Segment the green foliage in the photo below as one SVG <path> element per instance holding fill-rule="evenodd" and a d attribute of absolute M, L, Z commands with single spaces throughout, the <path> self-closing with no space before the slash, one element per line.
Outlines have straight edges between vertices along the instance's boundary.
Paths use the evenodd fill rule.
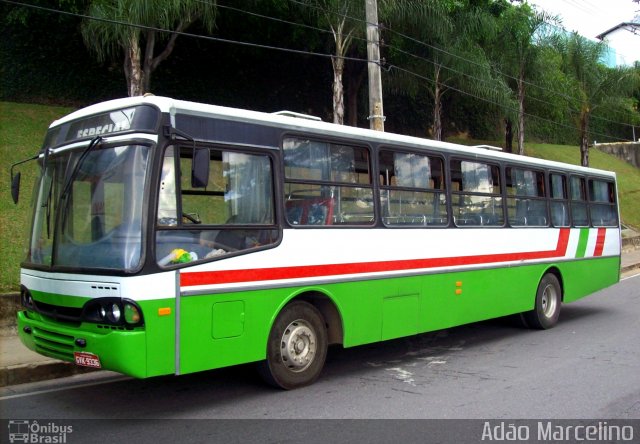
<path fill-rule="evenodd" d="M 137 39 L 143 36 L 149 37 L 149 30 L 136 27 L 127 26 L 119 23 L 142 25 L 148 27 L 171 30 L 182 29 L 181 23 L 191 23 L 198 19 L 203 22 L 207 30 L 211 31 L 215 22 L 216 13 L 214 0 L 207 2 L 192 0 L 164 0 L 160 8 L 156 0 L 91 0 L 87 12 L 88 16 L 100 18 L 105 20 L 84 20 L 82 26 L 82 34 L 87 46 L 95 52 L 101 61 L 114 57 L 119 57 L 122 49 L 128 47 L 131 39 Z M 170 33 L 160 33 L 156 39 L 166 40 L 170 38 Z"/>
<path fill-rule="evenodd" d="M 86 9 L 86 5 L 89 0 L 32 0 L 28 3 L 31 5 L 47 8 L 64 10 L 74 13 L 81 13 Z M 11 24 L 20 24 L 24 26 L 28 25 L 31 19 L 35 16 L 41 14 L 41 10 L 22 7 L 11 7 L 7 9 L 5 17 L 6 23 Z M 65 18 L 59 17 L 63 23 L 64 19 Z"/>
<path fill-rule="evenodd" d="M 11 197 L 8 173 L 12 164 L 33 156 L 39 150 L 47 128 L 52 121 L 70 112 L 70 108 L 0 102 L 0 154 L 2 162 L 3 179 L 0 183 L 0 223 L 3 228 L 0 232 L 0 241 L 3 259 L 0 269 L 0 293 L 17 290 L 19 281 L 19 265 L 24 257 L 28 227 L 31 215 L 30 200 L 34 181 L 39 171 L 35 162 L 26 163 L 16 168 L 22 173 L 20 201 L 18 205 L 14 205 Z"/>
<path fill-rule="evenodd" d="M 25 102 L 60 104 L 85 104 L 120 96 L 126 93 L 121 79 L 122 71 L 108 66 L 101 66 L 89 56 L 78 33 L 80 19 L 67 16 L 59 16 L 44 12 L 37 11 L 22 15 L 26 22 L 9 19 L 13 14 L 24 9 L 6 5 L 0 5 L 0 23 L 3 27 L 3 37 L 0 41 L 0 99 Z M 57 2 L 53 0 L 40 2 L 49 7 L 56 7 Z"/>
<path fill-rule="evenodd" d="M 474 96 L 476 108 L 487 111 L 492 116 L 495 106 L 509 102 L 510 93 L 505 83 L 495 73 L 483 45 L 494 38 L 497 29 L 495 18 L 481 2 L 421 2 L 417 8 L 410 2 L 405 2 L 413 6 L 408 15 L 401 5 L 387 13 L 394 29 L 401 28 L 415 38 L 409 39 L 400 34 L 392 34 L 390 56 L 393 62 L 388 84 L 394 93 L 406 95 L 414 100 L 423 95 L 430 96 L 433 121 L 424 124 L 425 128 L 430 127 L 432 138 L 442 138 L 441 129 L 445 131 L 457 128 L 462 131 L 467 131 L 472 119 L 451 120 L 453 115 L 461 116 L 459 109 L 449 107 Z M 479 132 L 486 132 L 486 125 Z M 487 122 L 490 127 L 494 122 Z"/>
<path fill-rule="evenodd" d="M 514 95 L 517 70 L 515 42 L 529 33 L 534 11 L 526 3 L 503 0 L 378 0 L 380 22 L 384 23 L 382 57 L 386 59 L 388 71 L 383 71 L 384 95 L 388 127 L 409 134 L 428 134 L 436 111 L 432 98 L 436 73 L 443 93 L 441 121 L 445 135 L 458 131 L 477 137 L 499 136 L 505 117 L 511 117 L 516 128 L 517 103 Z M 181 36 L 170 58 L 154 71 L 151 93 L 266 111 L 288 108 L 318 115 L 330 121 L 332 71 L 329 59 L 254 48 Z M 80 37 L 81 19 L 0 3 L 0 19 L 4 32 L 0 44 L 0 99 L 29 102 L 82 105 L 126 95 L 121 49 L 114 47 L 116 58 L 100 62 L 88 51 Z M 239 0 L 217 8 L 215 28 L 196 21 L 188 32 L 238 41 L 332 54 L 335 43 L 325 16 L 288 0 Z M 546 45 L 544 38 L 551 28 L 541 28 L 530 41 L 522 38 L 522 45 L 532 51 L 524 101 L 527 140 L 576 144 L 579 140 L 575 113 L 581 108 L 575 96 L 576 76 L 567 70 L 557 48 Z M 609 101 L 594 109 L 589 140 L 631 139 L 640 114 L 640 85 L 619 95 L 617 101 Z M 347 60 L 344 75 L 347 119 L 366 127 L 366 63 Z M 84 14 L 88 5 L 133 1 L 129 0 L 32 0 L 28 3 Z M 347 55 L 365 59 L 364 39 L 354 38 Z M 356 14 L 351 22 L 357 33 L 365 34 Z M 148 0 L 132 5 L 150 14 Z M 324 6 L 341 3 L 330 0 L 307 0 Z M 184 1 L 167 0 L 168 8 Z"/>
<path fill-rule="evenodd" d="M 199 0 L 166 0 L 159 6 L 156 0 L 92 0 L 89 5 L 86 18 L 82 25 L 82 35 L 87 46 L 96 53 L 100 61 L 116 58 L 121 60 L 120 53 L 124 54 L 123 69 L 127 83 L 127 89 L 130 96 L 143 94 L 149 92 L 152 74 L 160 64 L 170 56 L 180 35 L 198 19 L 210 33 L 215 22 L 216 12 L 215 0 L 206 2 Z M 156 50 L 156 44 L 167 40 L 160 52 Z"/>

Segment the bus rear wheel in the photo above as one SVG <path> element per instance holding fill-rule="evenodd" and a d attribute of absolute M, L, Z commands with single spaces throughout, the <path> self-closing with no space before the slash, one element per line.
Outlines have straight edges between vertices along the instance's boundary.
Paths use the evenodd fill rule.
<path fill-rule="evenodd" d="M 270 332 L 267 345 L 267 359 L 259 364 L 259 371 L 264 380 L 271 385 L 288 390 L 304 386 L 313 383 L 319 376 L 323 368 L 327 352 L 327 332 L 322 314 L 312 305 L 303 301 L 295 301 L 286 306 L 278 315 Z"/>
<path fill-rule="evenodd" d="M 562 290 L 558 278 L 552 273 L 547 273 L 542 278 L 537 289 L 534 309 L 528 312 L 522 313 L 526 322 L 531 328 L 540 329 L 548 329 L 554 327 L 557 323 L 559 318 L 562 300 Z"/>

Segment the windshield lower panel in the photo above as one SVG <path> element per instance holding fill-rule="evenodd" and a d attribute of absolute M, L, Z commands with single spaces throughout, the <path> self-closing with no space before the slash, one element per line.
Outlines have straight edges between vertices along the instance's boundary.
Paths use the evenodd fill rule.
<path fill-rule="evenodd" d="M 142 259 L 143 232 L 142 228 L 144 197 L 149 164 L 150 147 L 141 145 L 114 146 L 88 149 L 83 159 L 83 150 L 64 151 L 48 157 L 47 164 L 39 181 L 36 186 L 34 222 L 26 262 L 32 264 L 47 267 L 66 267 L 86 269 L 108 269 L 129 272 L 139 269 Z"/>

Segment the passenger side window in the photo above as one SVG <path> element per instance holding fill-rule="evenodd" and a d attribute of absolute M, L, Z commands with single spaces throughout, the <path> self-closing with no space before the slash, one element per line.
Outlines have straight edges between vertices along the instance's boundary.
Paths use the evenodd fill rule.
<path fill-rule="evenodd" d="M 288 136 L 283 142 L 285 177 L 284 197 L 286 219 L 291 226 L 320 226 L 345 224 L 358 225 L 371 225 L 374 221 L 373 191 L 372 186 L 369 152 L 366 148 Z"/>
<path fill-rule="evenodd" d="M 504 215 L 502 203 L 500 180 L 500 172 L 498 166 L 479 162 L 453 159 L 451 163 L 452 205 L 454 222 L 458 226 L 500 226 L 504 224 Z"/>
<path fill-rule="evenodd" d="M 587 212 L 586 183 L 584 178 L 576 176 L 571 176 L 570 181 L 571 205 L 571 210 L 572 222 L 574 226 L 583 227 L 589 226 L 589 221 Z"/>
<path fill-rule="evenodd" d="M 599 227 L 606 226 L 618 226 L 618 217 L 615 202 L 616 196 L 614 183 L 602 180 L 590 179 L 589 182 L 590 204 L 590 212 L 592 224 Z"/>
<path fill-rule="evenodd" d="M 566 227 L 570 225 L 569 209 L 568 204 L 568 197 L 566 176 L 560 174 L 552 173 L 549 176 L 549 185 L 551 201 L 550 200 L 551 214 L 551 221 L 553 226 L 558 227 Z"/>
<path fill-rule="evenodd" d="M 384 224 L 390 226 L 442 226 L 448 224 L 447 207 L 443 166 L 443 159 L 433 156 L 387 150 L 382 150 L 379 155 L 381 194 L 381 210 Z"/>
<path fill-rule="evenodd" d="M 272 161 L 267 155 L 199 147 L 198 150 L 206 150 L 209 163 L 204 183 L 194 183 L 191 176 L 194 147 L 168 147 L 165 154 L 159 192 L 156 245 L 157 261 L 162 266 L 209 258 L 254 248 L 276 242 L 279 233 L 275 224 Z"/>
<path fill-rule="evenodd" d="M 510 225 L 515 226 L 547 226 L 548 222 L 546 201 L 545 196 L 545 190 L 544 173 L 540 171 L 511 167 L 506 167 L 506 181 L 507 207 Z"/>

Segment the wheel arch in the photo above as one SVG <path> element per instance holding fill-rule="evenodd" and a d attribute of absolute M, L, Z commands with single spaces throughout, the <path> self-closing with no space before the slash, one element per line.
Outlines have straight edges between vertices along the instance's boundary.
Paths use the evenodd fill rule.
<path fill-rule="evenodd" d="M 330 294 L 325 291 L 318 289 L 311 289 L 307 288 L 293 294 L 282 304 L 274 315 L 271 321 L 271 326 L 279 314 L 286 306 L 295 301 L 304 301 L 314 306 L 321 314 L 324 320 L 327 330 L 328 344 L 342 344 L 344 339 L 344 327 L 340 309 Z"/>
<path fill-rule="evenodd" d="M 553 266 L 548 267 L 540 277 L 539 282 L 542 280 L 545 275 L 550 273 L 552 274 L 557 278 L 560 285 L 561 295 L 561 301 L 564 302 L 565 290 L 564 280 L 563 277 L 562 273 L 559 268 L 555 265 L 551 265 Z"/>

